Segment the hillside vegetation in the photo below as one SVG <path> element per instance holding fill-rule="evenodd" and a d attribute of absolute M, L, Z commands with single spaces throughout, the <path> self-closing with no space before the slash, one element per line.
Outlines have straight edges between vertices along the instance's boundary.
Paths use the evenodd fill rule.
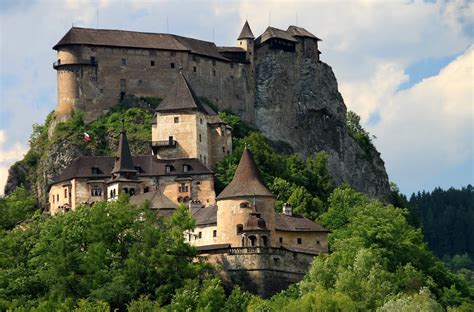
<path fill-rule="evenodd" d="M 280 209 L 283 202 L 291 202 L 295 211 L 315 220 L 330 230 L 330 254 L 317 257 L 304 280 L 268 300 L 250 294 L 237 287 L 230 293 L 226 293 L 220 281 L 212 277 L 213 268 L 204 263 L 192 261 L 197 251 L 185 243 L 182 233 L 193 228 L 194 222 L 183 206 L 170 218 L 157 218 L 146 204 L 141 207 L 131 206 L 125 196 L 116 202 L 100 202 L 53 218 L 43 215 L 30 192 L 21 187 L 0 201 L 0 310 L 27 311 L 139 311 L 423 311 L 474 311 L 473 272 L 464 266 L 462 271 L 452 271 L 429 251 L 421 230 L 412 225 L 413 214 L 405 209 L 375 201 L 345 185 L 335 188 L 328 173 L 326 154 L 318 153 L 303 160 L 300 156 L 279 154 L 263 135 L 245 126 L 236 115 L 220 113 L 234 128 L 234 151 L 219 164 L 216 170 L 217 193 L 231 180 L 245 144 L 251 149 L 265 181 L 276 196 L 276 210 Z M 87 126 L 79 113 L 65 124 L 60 124 L 49 138 L 47 134 L 49 118 L 44 126 L 36 126 L 31 142 L 31 150 L 36 156 L 28 156 L 22 161 L 31 163 L 30 171 L 39 170 L 47 151 L 62 141 L 84 154 L 111 155 L 115 147 L 114 139 L 122 126 L 121 118 L 125 118 L 133 152 L 137 154 L 149 138 L 152 117 L 146 109 L 119 107 L 103 118 Z M 464 261 L 461 255 L 449 264 L 453 268 Z M 83 142 L 82 132 L 90 133 L 93 141 Z"/>

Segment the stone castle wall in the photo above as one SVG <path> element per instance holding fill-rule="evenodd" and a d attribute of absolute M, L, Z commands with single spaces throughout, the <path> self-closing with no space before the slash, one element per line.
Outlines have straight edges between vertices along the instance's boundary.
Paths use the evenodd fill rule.
<path fill-rule="evenodd" d="M 118 103 L 122 95 L 149 96 L 165 98 L 171 84 L 175 79 L 181 68 L 198 95 L 203 96 L 215 103 L 222 109 L 229 109 L 239 111 L 251 118 L 248 111 L 253 105 L 253 73 L 249 72 L 249 64 L 235 63 L 194 54 L 183 51 L 175 51 L 78 45 L 61 47 L 57 54 L 58 98 L 56 113 L 58 120 L 66 120 L 74 109 L 84 110 L 86 121 L 91 121 L 101 116 Z"/>
<path fill-rule="evenodd" d="M 234 285 L 238 285 L 242 288 L 251 292 L 267 298 L 285 289 L 291 284 L 301 281 L 304 276 L 308 271 L 310 267 L 315 255 L 304 253 L 299 253 L 277 248 L 251 247 L 243 248 L 229 248 L 203 252 L 200 255 L 216 266 L 225 286 L 230 288 Z"/>

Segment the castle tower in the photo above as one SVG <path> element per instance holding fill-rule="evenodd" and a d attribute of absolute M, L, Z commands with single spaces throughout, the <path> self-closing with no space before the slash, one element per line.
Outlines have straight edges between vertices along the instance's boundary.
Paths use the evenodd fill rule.
<path fill-rule="evenodd" d="M 53 48 L 57 53 L 57 61 L 53 63 L 53 67 L 57 72 L 57 95 L 56 117 L 58 121 L 62 121 L 67 120 L 75 109 L 79 109 L 87 113 L 86 103 L 94 100 L 89 96 L 85 97 L 86 91 L 89 91 L 89 84 L 94 84 L 97 79 L 97 63 L 94 52 L 89 52 L 85 53 L 84 48 L 71 44 L 77 36 L 78 29 L 73 26 Z M 98 97 L 100 94 L 94 94 L 93 97 Z"/>
<path fill-rule="evenodd" d="M 242 48 L 247 51 L 246 58 L 246 60 L 252 64 L 253 66 L 254 60 L 254 51 L 255 49 L 254 44 L 254 40 L 255 38 L 248 23 L 248 21 L 246 21 L 237 40 L 238 42 L 238 47 Z"/>
<path fill-rule="evenodd" d="M 181 71 L 169 90 L 167 95 L 157 108 L 154 123 L 152 126 L 152 151 L 159 159 L 198 158 L 206 167 L 211 168 L 228 154 L 232 152 L 232 143 L 231 128 L 224 122 L 220 118 L 209 106 L 201 102 L 194 92 L 186 78 Z"/>
<path fill-rule="evenodd" d="M 125 129 L 122 129 L 119 140 L 119 144 L 113 168 L 111 172 L 112 176 L 110 180 L 107 184 L 107 197 L 109 201 L 116 199 L 121 192 L 127 193 L 131 196 L 136 195 L 140 181 L 136 177 L 137 173 L 132 158 Z"/>
<path fill-rule="evenodd" d="M 221 243 L 230 243 L 232 247 L 253 246 L 265 246 L 267 247 L 276 246 L 275 227 L 275 214 L 274 205 L 275 199 L 273 194 L 265 185 L 260 175 L 257 167 L 250 151 L 245 147 L 233 179 L 225 189 L 221 192 L 217 198 L 217 231 Z"/>

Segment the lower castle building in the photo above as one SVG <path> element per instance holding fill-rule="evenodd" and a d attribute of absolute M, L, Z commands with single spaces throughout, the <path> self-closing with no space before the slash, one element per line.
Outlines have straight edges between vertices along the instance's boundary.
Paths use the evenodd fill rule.
<path fill-rule="evenodd" d="M 54 215 L 75 209 L 81 204 L 89 205 L 97 201 L 113 201 L 122 193 L 129 194 L 131 203 L 137 205 L 148 201 L 157 214 L 164 216 L 172 214 L 180 203 L 188 204 L 190 213 L 196 219 L 196 226 L 193 231 L 183 234 L 188 242 L 197 248 L 199 256 L 216 265 L 225 285 L 240 284 L 243 288 L 264 296 L 270 296 L 303 278 L 315 256 L 328 252 L 327 230 L 307 218 L 292 213 L 291 206 L 285 203 L 282 214 L 275 211 L 275 196 L 267 187 L 261 177 L 250 151 L 245 148 L 233 179 L 221 193 L 215 197 L 213 166 L 232 151 L 232 129 L 208 106 L 199 101 L 184 75 L 180 74 L 171 87 L 168 95 L 156 110 L 155 121 L 152 127 L 152 144 L 153 155 L 131 156 L 125 129 L 121 131 L 116 157 L 85 156 L 75 159 L 52 183 L 49 193 L 50 214 Z"/>

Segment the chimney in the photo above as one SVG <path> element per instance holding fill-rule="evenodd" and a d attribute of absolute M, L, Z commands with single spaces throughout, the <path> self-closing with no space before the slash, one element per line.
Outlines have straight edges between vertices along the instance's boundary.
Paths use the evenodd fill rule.
<path fill-rule="evenodd" d="M 288 203 L 284 203 L 283 206 L 283 212 L 285 215 L 292 216 L 292 206 Z"/>

